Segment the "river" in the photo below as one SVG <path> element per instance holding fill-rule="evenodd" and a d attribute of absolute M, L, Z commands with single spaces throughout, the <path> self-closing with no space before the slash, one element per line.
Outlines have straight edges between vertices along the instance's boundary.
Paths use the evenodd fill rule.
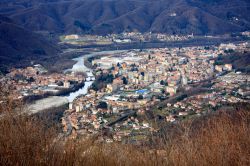
<path fill-rule="evenodd" d="M 95 56 L 108 54 L 112 54 L 122 52 L 124 52 L 124 50 L 116 50 L 114 51 L 107 51 L 95 52 L 88 54 L 82 56 L 74 59 L 72 60 L 76 61 L 76 64 L 73 65 L 72 69 L 65 70 L 67 71 L 80 72 L 84 72 L 86 73 L 88 77 L 86 78 L 87 82 L 86 80 L 84 87 L 74 92 L 72 92 L 68 95 L 65 97 L 67 98 L 69 102 L 71 102 L 77 97 L 81 95 L 87 94 L 88 90 L 88 89 L 92 84 L 94 79 L 93 70 L 85 66 L 84 61 L 86 59 L 89 57 Z"/>
<path fill-rule="evenodd" d="M 74 92 L 69 93 L 68 95 L 62 96 L 51 96 L 43 99 L 37 100 L 32 104 L 27 105 L 28 111 L 28 113 L 32 114 L 55 107 L 59 107 L 64 105 L 70 102 L 73 102 L 78 96 L 87 94 L 88 92 L 89 87 L 92 85 L 94 78 L 95 80 L 92 69 L 89 68 L 84 65 L 84 60 L 89 57 L 94 56 L 116 53 L 123 52 L 126 50 L 117 50 L 113 51 L 107 51 L 95 52 L 78 57 L 73 59 L 76 62 L 71 69 L 64 70 L 66 71 L 79 72 L 85 72 L 87 75 L 86 81 L 84 87 L 81 88 Z"/>

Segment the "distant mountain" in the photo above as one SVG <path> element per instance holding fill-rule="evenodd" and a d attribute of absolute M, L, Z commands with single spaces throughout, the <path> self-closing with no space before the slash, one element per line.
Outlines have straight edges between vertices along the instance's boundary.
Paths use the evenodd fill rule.
<path fill-rule="evenodd" d="M 0 15 L 0 70 L 2 71 L 7 69 L 7 68 L 15 66 L 16 67 L 20 66 L 24 66 L 30 63 L 32 60 L 37 61 L 38 59 L 42 59 L 44 57 L 48 57 L 59 52 L 59 49 L 51 43 L 50 43 L 42 37 L 39 35 L 25 29 L 18 25 L 10 19 L 6 17 Z"/>
<path fill-rule="evenodd" d="M 59 33 L 93 33 L 97 34 L 120 33 L 124 31 L 159 32 L 173 34 L 189 34 L 193 33 L 198 35 L 205 34 L 222 34 L 250 30 L 250 0 L 3 0 L 0 3 L 0 13 L 4 14 L 10 17 L 20 24 L 27 28 L 37 31 L 47 31 Z"/>

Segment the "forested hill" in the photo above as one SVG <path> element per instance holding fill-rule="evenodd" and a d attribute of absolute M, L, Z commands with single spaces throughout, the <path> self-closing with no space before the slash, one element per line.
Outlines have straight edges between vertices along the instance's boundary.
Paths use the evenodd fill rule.
<path fill-rule="evenodd" d="M 195 34 L 199 35 L 204 34 L 223 34 L 227 33 L 245 31 L 250 29 L 250 0 L 161 0 L 7 0 L 3 0 L 0 4 L 0 13 L 7 15 L 21 25 L 35 31 L 45 30 L 50 32 L 63 33 L 92 33 L 97 34 L 118 33 L 126 31 L 155 32 L 159 32 L 173 34 Z"/>

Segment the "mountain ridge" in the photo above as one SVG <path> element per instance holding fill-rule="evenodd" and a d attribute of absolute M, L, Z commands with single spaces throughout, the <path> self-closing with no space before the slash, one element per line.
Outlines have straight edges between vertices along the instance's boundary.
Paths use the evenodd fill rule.
<path fill-rule="evenodd" d="M 45 30 L 51 32 L 68 34 L 73 33 L 107 34 L 112 33 L 120 33 L 126 31 L 152 32 L 172 34 L 195 34 L 199 35 L 212 34 L 221 34 L 245 31 L 250 29 L 250 17 L 248 14 L 250 11 L 250 3 L 246 0 L 180 0 L 176 1 L 164 0 L 149 1 L 121 0 L 70 0 L 66 1 L 58 0 L 45 0 L 41 1 L 33 0 L 21 0 L 18 5 L 13 2 L 17 1 L 12 0 L 13 3 L 9 2 L 7 8 L 0 4 L 0 13 L 7 15 L 21 25 L 32 30 L 37 31 Z"/>
<path fill-rule="evenodd" d="M 17 24 L 12 20 L 4 16 L 0 16 L 0 53 L 1 51 L 0 58 L 0 66 L 1 66 L 0 70 L 5 71 L 10 67 L 19 67 L 24 65 L 30 64 L 30 62 L 34 60 L 34 61 L 42 58 L 49 57 L 55 54 L 59 53 L 60 49 L 55 45 L 46 40 L 45 38 L 33 32 L 28 30 Z"/>

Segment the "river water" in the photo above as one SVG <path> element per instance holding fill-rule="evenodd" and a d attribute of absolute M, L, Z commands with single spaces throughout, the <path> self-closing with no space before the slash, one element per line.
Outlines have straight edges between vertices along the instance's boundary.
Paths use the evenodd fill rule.
<path fill-rule="evenodd" d="M 125 52 L 121 50 L 116 50 L 118 51 L 108 51 L 94 52 L 74 59 L 72 59 L 76 61 L 76 64 L 70 69 L 65 70 L 65 72 L 68 71 L 81 72 L 85 72 L 87 75 L 86 81 L 84 87 L 81 88 L 74 92 L 72 92 L 65 96 L 51 96 L 43 99 L 37 100 L 33 103 L 32 104 L 28 104 L 26 107 L 29 114 L 34 114 L 44 110 L 50 109 L 55 107 L 59 107 L 69 103 L 70 102 L 74 101 L 78 96 L 87 94 L 88 92 L 88 88 L 92 85 L 94 78 L 93 72 L 92 69 L 89 68 L 84 65 L 84 60 L 89 57 L 94 56 L 109 54 L 123 52 Z"/>
<path fill-rule="evenodd" d="M 108 54 L 112 54 L 122 52 L 124 52 L 124 50 L 117 50 L 115 51 L 107 51 L 95 52 L 73 59 L 76 63 L 77 64 L 73 65 L 72 69 L 67 69 L 66 71 L 80 72 L 84 72 L 86 73 L 88 77 L 86 79 L 87 81 L 85 83 L 84 87 L 83 87 L 78 90 L 74 92 L 72 92 L 68 95 L 65 97 L 67 98 L 69 102 L 71 102 L 77 97 L 81 95 L 87 94 L 88 90 L 88 88 L 92 85 L 94 78 L 93 72 L 92 69 L 89 68 L 84 65 L 84 60 L 88 58 L 88 57 L 102 55 Z M 91 80 L 93 81 L 90 81 Z"/>

